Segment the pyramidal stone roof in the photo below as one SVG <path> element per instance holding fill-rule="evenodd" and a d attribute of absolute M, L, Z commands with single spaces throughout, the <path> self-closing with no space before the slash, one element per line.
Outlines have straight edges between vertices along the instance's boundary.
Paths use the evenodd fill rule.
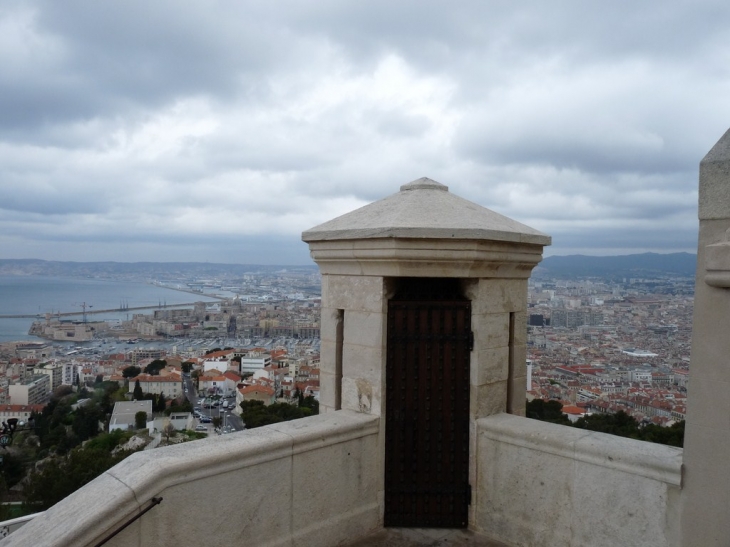
<path fill-rule="evenodd" d="M 423 177 L 401 186 L 399 192 L 305 231 L 301 238 L 306 242 L 334 240 L 348 240 L 382 238 L 462 239 L 504 241 L 544 245 L 550 245 L 552 239 L 548 235 L 486 208 L 450 193 L 448 187 L 428 178 Z"/>

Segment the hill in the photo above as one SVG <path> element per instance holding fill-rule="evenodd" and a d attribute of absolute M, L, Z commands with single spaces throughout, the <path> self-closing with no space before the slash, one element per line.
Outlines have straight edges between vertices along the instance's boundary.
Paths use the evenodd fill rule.
<path fill-rule="evenodd" d="M 272 273 L 285 271 L 310 272 L 314 273 L 318 271 L 317 265 L 296 266 L 235 264 L 221 264 L 202 262 L 88 262 L 48 261 L 36 259 L 0 259 L 0 275 L 34 275 L 101 278 L 106 279 L 136 279 L 140 280 L 170 277 L 187 278 L 224 277 L 234 277 L 254 273 Z"/>
<path fill-rule="evenodd" d="M 535 276 L 542 276 L 568 278 L 583 278 L 587 277 L 610 278 L 667 277 L 695 277 L 697 255 L 688 253 L 670 253 L 666 254 L 652 253 L 642 254 L 611 256 L 589 256 L 583 255 L 551 256 L 544 259 L 535 271 Z"/>

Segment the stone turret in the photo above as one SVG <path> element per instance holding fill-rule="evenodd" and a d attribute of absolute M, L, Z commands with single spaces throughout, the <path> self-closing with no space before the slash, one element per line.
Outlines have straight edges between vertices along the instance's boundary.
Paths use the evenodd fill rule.
<path fill-rule="evenodd" d="M 385 481 L 384 523 L 395 526 L 466 526 L 469 494 L 476 471 L 474 460 L 476 419 L 502 412 L 524 414 L 526 379 L 526 330 L 527 278 L 541 259 L 543 247 L 550 244 L 550 237 L 525 225 L 450 193 L 447 187 L 426 177 L 401 186 L 400 192 L 308 230 L 302 235 L 322 273 L 322 304 L 320 386 L 320 413 L 345 409 L 382 416 L 381 443 Z M 457 507 L 451 514 L 428 512 L 412 514 L 402 508 L 414 506 Z M 422 477 L 431 477 L 427 484 L 418 484 Z"/>
<path fill-rule="evenodd" d="M 321 401 L 323 412 L 341 407 L 381 414 L 387 302 L 395 290 L 394 279 L 407 277 L 456 278 L 464 281 L 464 288 L 472 302 L 475 343 L 472 385 L 474 390 L 490 391 L 489 401 L 480 404 L 479 416 L 505 410 L 524 412 L 524 396 L 516 397 L 511 408 L 506 407 L 510 317 L 514 328 L 512 346 L 515 382 L 523 393 L 526 378 L 525 349 L 527 278 L 541 259 L 543 246 L 551 244 L 549 236 L 514 220 L 450 193 L 447 186 L 427 178 L 421 178 L 402 186 L 397 193 L 308 230 L 302 235 L 322 273 L 322 309 Z M 499 394 L 492 393 L 496 383 L 500 384 Z M 341 325 L 344 312 L 348 315 L 346 325 Z"/>

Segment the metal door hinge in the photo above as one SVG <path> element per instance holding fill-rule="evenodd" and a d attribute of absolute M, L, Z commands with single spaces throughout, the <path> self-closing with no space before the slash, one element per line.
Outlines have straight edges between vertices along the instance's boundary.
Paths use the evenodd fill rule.
<path fill-rule="evenodd" d="M 473 331 L 470 331 L 469 334 L 469 338 L 468 342 L 469 346 L 469 351 L 473 351 L 474 347 L 474 335 Z"/>

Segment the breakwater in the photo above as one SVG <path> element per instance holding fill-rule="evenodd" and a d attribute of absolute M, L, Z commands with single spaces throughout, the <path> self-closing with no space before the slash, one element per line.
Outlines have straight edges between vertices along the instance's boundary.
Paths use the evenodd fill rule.
<path fill-rule="evenodd" d="M 190 303 L 183 303 L 171 305 L 157 305 L 128 307 L 108 309 L 96 309 L 92 310 L 67 312 L 54 312 L 50 313 L 50 317 L 54 318 L 63 317 L 81 316 L 85 315 L 111 313 L 148 310 L 167 309 L 178 308 L 188 306 L 193 306 L 195 302 Z M 46 314 L 19 314 L 11 315 L 0 314 L 0 319 L 16 319 L 20 318 L 35 319 L 45 319 Z"/>

